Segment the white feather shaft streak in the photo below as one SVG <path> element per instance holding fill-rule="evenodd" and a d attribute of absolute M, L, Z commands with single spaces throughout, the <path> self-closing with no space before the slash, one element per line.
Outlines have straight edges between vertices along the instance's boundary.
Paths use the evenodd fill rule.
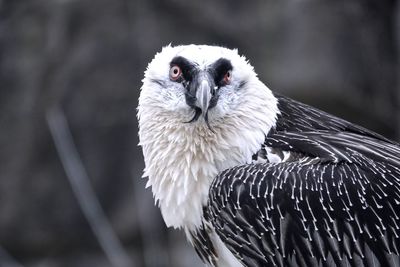
<path fill-rule="evenodd" d="M 113 266 L 118 267 L 130 267 L 135 266 L 125 251 L 103 211 L 97 199 L 89 180 L 88 175 L 79 156 L 78 152 L 74 144 L 71 133 L 68 126 L 67 120 L 63 112 L 58 108 L 53 108 L 47 112 L 47 122 L 62 164 L 71 185 L 73 191 L 79 203 L 83 213 L 88 221 L 104 252 Z"/>

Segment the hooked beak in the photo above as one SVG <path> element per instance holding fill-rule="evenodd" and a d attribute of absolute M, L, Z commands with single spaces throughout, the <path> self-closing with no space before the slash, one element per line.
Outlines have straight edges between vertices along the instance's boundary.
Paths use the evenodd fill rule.
<path fill-rule="evenodd" d="M 200 107 L 203 117 L 205 117 L 208 111 L 212 94 L 211 87 L 208 80 L 203 78 L 200 82 L 196 92 L 196 102 L 195 104 L 199 109 Z"/>
<path fill-rule="evenodd" d="M 186 100 L 187 104 L 195 110 L 195 114 L 193 118 L 188 122 L 194 122 L 202 115 L 208 125 L 208 111 L 216 105 L 218 98 L 218 94 L 216 94 L 215 83 L 213 78 L 208 71 L 200 71 L 195 75 L 193 79 L 189 84 L 187 90 L 186 96 Z"/>

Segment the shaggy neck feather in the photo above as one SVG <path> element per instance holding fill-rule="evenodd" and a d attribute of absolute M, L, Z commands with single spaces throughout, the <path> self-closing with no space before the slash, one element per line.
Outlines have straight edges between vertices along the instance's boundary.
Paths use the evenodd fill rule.
<path fill-rule="evenodd" d="M 220 119 L 210 116 L 212 132 L 206 125 L 202 118 L 193 123 L 187 123 L 173 112 L 161 108 L 155 105 L 149 105 L 151 99 L 146 99 L 146 95 L 141 96 L 138 115 L 140 128 L 139 133 L 146 166 L 143 176 L 149 178 L 147 186 L 151 186 L 154 197 L 162 211 L 162 215 L 167 226 L 177 228 L 184 227 L 190 230 L 195 228 L 201 224 L 203 208 L 207 201 L 209 187 L 214 177 L 223 170 L 239 164 L 250 163 L 253 154 L 257 152 L 269 131 L 275 124 L 277 112 L 277 103 L 271 92 L 263 85 L 258 90 L 252 100 L 250 89 L 248 93 L 249 100 L 234 111 Z M 266 107 L 260 110 L 260 103 Z"/>

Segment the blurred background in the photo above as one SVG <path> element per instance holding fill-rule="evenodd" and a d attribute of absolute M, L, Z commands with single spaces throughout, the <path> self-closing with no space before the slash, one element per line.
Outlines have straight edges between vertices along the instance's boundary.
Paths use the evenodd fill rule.
<path fill-rule="evenodd" d="M 360 124 L 395 140 L 400 141 L 400 91 L 399 84 L 400 10 L 396 0 L 294 0 L 242 1 L 128 0 L 0 0 L 0 266 L 28 267 L 79 266 L 119 267 L 138 266 L 203 266 L 180 231 L 167 230 L 153 201 L 150 189 L 145 189 L 146 179 L 141 179 L 143 161 L 137 134 L 136 106 L 142 77 L 147 64 L 161 47 L 168 44 L 215 44 L 237 49 L 249 59 L 264 82 L 272 89 Z"/>

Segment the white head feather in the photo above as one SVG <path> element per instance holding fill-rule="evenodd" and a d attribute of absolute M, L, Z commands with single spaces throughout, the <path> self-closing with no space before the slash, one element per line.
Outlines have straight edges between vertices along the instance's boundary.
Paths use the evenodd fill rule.
<path fill-rule="evenodd" d="M 140 145 L 143 149 L 145 164 L 144 176 L 149 178 L 147 185 L 152 187 L 153 194 L 160 207 L 166 226 L 177 228 L 193 229 L 201 224 L 202 214 L 202 207 L 206 205 L 210 184 L 219 172 L 230 167 L 251 162 L 253 154 L 259 150 L 269 131 L 275 124 L 278 112 L 277 101 L 270 90 L 259 80 L 252 67 L 243 56 L 238 55 L 237 51 L 215 46 L 195 45 L 186 46 L 166 46 L 154 58 L 147 67 L 139 100 L 138 112 Z M 170 61 L 178 55 L 196 64 L 197 68 L 204 70 L 221 58 L 228 59 L 233 67 L 230 84 L 219 88 L 219 98 L 216 106 L 209 110 L 208 116 L 211 129 L 207 126 L 203 117 L 189 124 L 195 113 L 194 109 L 187 105 L 185 98 L 185 88 L 183 84 L 170 79 Z"/>

